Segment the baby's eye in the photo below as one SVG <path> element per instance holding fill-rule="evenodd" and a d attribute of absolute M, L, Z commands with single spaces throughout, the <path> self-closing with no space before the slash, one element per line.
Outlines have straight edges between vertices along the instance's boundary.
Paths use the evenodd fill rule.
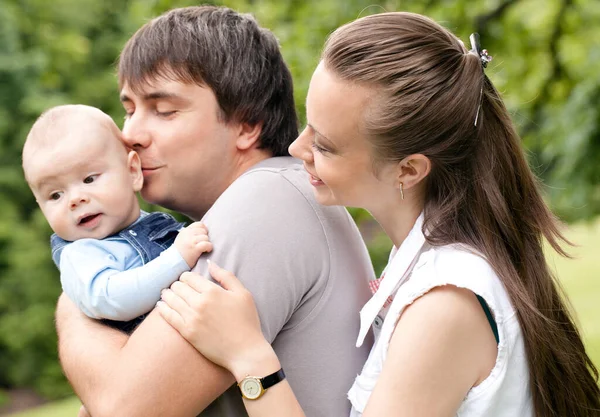
<path fill-rule="evenodd" d="M 50 195 L 50 200 L 55 200 L 53 201 L 59 200 L 62 194 L 62 192 L 55 192 Z"/>
<path fill-rule="evenodd" d="M 87 177 L 82 181 L 86 184 L 89 184 L 94 182 L 97 176 L 98 175 L 91 175 Z"/>

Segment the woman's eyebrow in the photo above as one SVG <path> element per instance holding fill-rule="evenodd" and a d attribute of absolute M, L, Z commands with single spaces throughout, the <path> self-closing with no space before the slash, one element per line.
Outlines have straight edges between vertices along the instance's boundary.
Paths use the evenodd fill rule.
<path fill-rule="evenodd" d="M 319 132 L 315 130 L 315 142 L 324 147 L 333 152 L 339 149 L 339 146 L 325 136 L 323 135 Z"/>
<path fill-rule="evenodd" d="M 312 130 L 318 135 L 321 140 L 321 142 L 325 142 L 325 143 L 330 145 L 333 146 L 333 144 L 331 140 L 330 140 L 324 135 L 316 129 L 315 130 L 314 126 L 309 123 L 307 123 L 307 126 L 309 126 L 311 130 Z"/>

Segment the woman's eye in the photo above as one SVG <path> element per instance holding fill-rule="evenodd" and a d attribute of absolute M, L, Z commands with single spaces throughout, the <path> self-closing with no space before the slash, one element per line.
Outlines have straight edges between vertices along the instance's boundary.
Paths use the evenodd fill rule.
<path fill-rule="evenodd" d="M 312 144 L 312 148 L 316 151 L 320 153 L 324 153 L 328 152 L 328 150 L 320 146 L 315 142 L 313 140 Z"/>

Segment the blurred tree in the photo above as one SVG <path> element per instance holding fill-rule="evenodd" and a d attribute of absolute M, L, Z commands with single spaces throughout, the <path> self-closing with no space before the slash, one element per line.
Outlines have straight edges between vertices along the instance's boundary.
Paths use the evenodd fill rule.
<path fill-rule="evenodd" d="M 61 396 L 70 390 L 58 365 L 53 320 L 54 303 L 60 291 L 58 274 L 50 259 L 48 240 L 50 232 L 21 174 L 20 153 L 27 131 L 37 116 L 49 106 L 67 103 L 83 103 L 99 107 L 119 121 L 124 114 L 119 103 L 114 66 L 120 50 L 131 34 L 150 18 L 170 8 L 196 5 L 196 1 L 174 0 L 0 0 L 0 211 L 0 387 L 30 386 L 49 397 Z M 486 71 L 504 96 L 529 150 L 532 164 L 547 186 L 548 198 L 556 212 L 565 220 L 587 219 L 600 213 L 600 113 L 600 5 L 597 0 L 381 0 L 377 6 L 370 0 L 231 0 L 218 2 L 243 12 L 252 12 L 263 26 L 271 28 L 280 40 L 284 55 L 293 73 L 300 120 L 304 120 L 304 101 L 310 78 L 326 36 L 338 26 L 359 17 L 384 11 L 407 10 L 429 15 L 456 33 L 466 42 L 471 31 L 479 31 L 484 45 L 495 58 Z M 370 241 L 370 250 L 376 268 L 379 272 L 387 259 L 390 241 L 375 228 L 367 212 L 351 209 L 352 213 Z"/>

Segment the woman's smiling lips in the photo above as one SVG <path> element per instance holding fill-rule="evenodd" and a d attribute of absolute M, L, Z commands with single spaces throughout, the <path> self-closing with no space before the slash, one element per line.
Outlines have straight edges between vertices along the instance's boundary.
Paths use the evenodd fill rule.
<path fill-rule="evenodd" d="M 309 175 L 309 180 L 311 184 L 312 185 L 316 187 L 317 186 L 319 186 L 324 185 L 323 181 L 322 181 L 305 168 L 305 169 Z"/>

